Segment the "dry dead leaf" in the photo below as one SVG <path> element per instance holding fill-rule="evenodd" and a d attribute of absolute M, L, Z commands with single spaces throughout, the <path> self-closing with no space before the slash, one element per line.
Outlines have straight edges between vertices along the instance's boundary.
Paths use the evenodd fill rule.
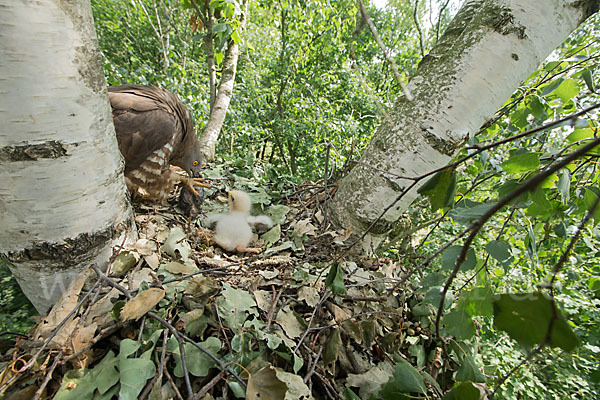
<path fill-rule="evenodd" d="M 326 305 L 329 309 L 334 315 L 334 318 L 337 323 L 341 323 L 343 321 L 348 319 L 351 315 L 335 304 L 327 301 Z"/>
<path fill-rule="evenodd" d="M 157 253 L 154 253 L 150 255 L 144 256 L 144 259 L 148 265 L 148 266 L 154 270 L 156 270 L 158 267 L 160 263 L 159 257 Z"/>
<path fill-rule="evenodd" d="M 135 289 L 139 288 L 142 283 L 142 282 L 146 282 L 150 283 L 154 281 L 153 278 L 153 271 L 149 268 L 142 268 L 142 269 L 132 274 L 131 278 L 132 288 Z"/>
<path fill-rule="evenodd" d="M 254 290 L 253 293 L 255 297 L 256 302 L 258 306 L 262 311 L 267 312 L 270 310 L 271 306 L 272 299 L 272 295 L 270 292 L 263 290 Z"/>
<path fill-rule="evenodd" d="M 294 233 L 299 236 L 303 236 L 305 234 L 309 236 L 315 236 L 316 234 L 317 228 L 310 222 L 310 218 L 306 218 L 306 219 L 301 220 L 291 224 L 293 227 Z"/>
<path fill-rule="evenodd" d="M 194 272 L 194 268 L 190 267 L 190 266 L 180 262 L 174 261 L 170 261 L 164 266 L 165 270 L 173 274 L 188 274 Z"/>
<path fill-rule="evenodd" d="M 139 255 L 145 256 L 149 256 L 157 252 L 157 246 L 155 242 L 151 240 L 147 239 L 138 239 L 134 244 L 127 247 L 137 251 Z"/>
<path fill-rule="evenodd" d="M 304 329 L 289 306 L 286 306 L 277 313 L 276 321 L 283 329 L 288 336 L 292 338 L 300 337 L 304 330 Z"/>
<path fill-rule="evenodd" d="M 38 326 L 34 334 L 35 339 L 40 341 L 46 339 L 52 332 L 66 317 L 77 305 L 79 300 L 79 295 L 86 281 L 93 273 L 90 269 L 82 272 L 76 277 L 62 294 L 49 313 Z M 65 331 L 65 326 L 60 330 Z M 70 321 L 73 321 L 72 316 Z"/>
<path fill-rule="evenodd" d="M 85 326 L 79 325 L 73 334 L 71 344 L 73 345 L 69 347 L 69 351 L 67 354 L 75 353 L 81 350 L 91 342 L 96 332 L 97 326 L 94 322 L 91 325 Z M 87 359 L 88 358 L 84 357 L 78 361 L 83 369 L 86 366 L 80 364 L 87 364 Z"/>
<path fill-rule="evenodd" d="M 112 288 L 105 296 L 91 306 L 86 319 L 85 324 L 89 325 L 90 321 L 96 324 L 101 327 L 105 325 L 113 320 L 109 313 L 114 308 L 114 304 L 111 300 L 119 297 L 120 293 L 116 288 Z"/>
<path fill-rule="evenodd" d="M 133 320 L 137 320 L 157 305 L 165 296 L 165 290 L 157 288 L 150 288 L 150 289 L 140 292 L 133 298 L 126 303 L 121 311 L 120 317 L 122 321 Z"/>
<path fill-rule="evenodd" d="M 285 398 L 287 387 L 284 383 L 277 378 L 275 371 L 271 365 L 262 368 L 257 372 L 250 374 L 247 386 L 246 395 L 246 400 L 280 400 Z"/>
<path fill-rule="evenodd" d="M 304 300 L 308 306 L 313 307 L 317 305 L 320 299 L 319 292 L 315 287 L 309 286 L 304 286 L 299 289 L 298 294 L 298 300 Z"/>

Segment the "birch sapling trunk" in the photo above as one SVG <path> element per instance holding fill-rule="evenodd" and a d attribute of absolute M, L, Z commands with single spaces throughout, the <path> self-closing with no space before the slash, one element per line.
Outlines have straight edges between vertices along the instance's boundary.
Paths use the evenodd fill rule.
<path fill-rule="evenodd" d="M 233 92 L 238 59 L 240 50 L 238 44 L 231 39 L 223 60 L 223 68 L 219 85 L 215 100 L 211 107 L 210 115 L 200 140 L 201 151 L 203 156 L 203 161 L 210 161 L 215 158 L 216 146 L 229 106 Z M 238 30 L 242 31 L 244 26 L 247 12 L 247 0 L 243 0 L 242 11 Z"/>

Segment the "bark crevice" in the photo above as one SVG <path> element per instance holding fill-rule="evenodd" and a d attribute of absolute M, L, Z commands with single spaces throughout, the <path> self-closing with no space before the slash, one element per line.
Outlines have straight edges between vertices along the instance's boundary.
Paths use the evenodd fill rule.
<path fill-rule="evenodd" d="M 32 144 L 7 146 L 0 148 L 0 161 L 4 162 L 35 161 L 39 159 L 54 159 L 68 156 L 66 147 L 62 142 L 53 140 L 42 143 Z"/>
<path fill-rule="evenodd" d="M 36 242 L 32 247 L 0 253 L 0 258 L 12 264 L 30 261 L 37 261 L 50 260 L 68 265 L 79 264 L 91 258 L 90 254 L 95 255 L 94 248 L 98 248 L 98 252 L 106 246 L 106 243 L 119 237 L 124 231 L 132 228 L 130 219 L 130 226 L 126 227 L 123 223 L 112 226 L 97 232 L 92 233 L 84 232 L 73 238 L 66 238 L 59 242 Z"/>

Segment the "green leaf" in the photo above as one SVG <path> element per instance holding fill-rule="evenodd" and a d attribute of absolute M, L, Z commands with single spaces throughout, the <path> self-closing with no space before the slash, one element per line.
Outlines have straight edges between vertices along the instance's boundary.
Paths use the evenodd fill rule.
<path fill-rule="evenodd" d="M 576 80 L 572 79 L 567 79 L 562 82 L 560 86 L 556 89 L 556 93 L 562 100 L 563 104 L 567 103 L 579 93 L 580 89 L 578 84 Z"/>
<path fill-rule="evenodd" d="M 521 129 L 525 128 L 529 123 L 527 119 L 528 115 L 530 114 L 530 110 L 526 108 L 521 108 L 511 113 L 510 118 L 512 124 L 517 127 Z"/>
<path fill-rule="evenodd" d="M 110 388 L 116 385 L 119 381 L 119 374 L 116 368 L 117 363 L 117 359 L 112 351 L 107 354 L 99 364 L 94 367 L 94 371 L 95 375 L 94 380 L 98 386 L 98 390 L 100 394 L 104 394 L 108 392 Z"/>
<path fill-rule="evenodd" d="M 361 400 L 359 396 L 350 389 L 351 388 L 346 387 L 343 393 L 342 393 L 345 400 Z"/>
<path fill-rule="evenodd" d="M 447 393 L 443 396 L 442 400 L 479 400 L 481 396 L 480 391 L 470 382 L 463 382 L 458 385 L 454 386 L 451 391 Z"/>
<path fill-rule="evenodd" d="M 218 297 L 216 302 L 219 309 L 220 316 L 223 320 L 225 326 L 232 329 L 236 332 L 240 330 L 249 315 L 258 315 L 256 303 L 254 296 L 247 291 L 235 289 L 226 284 L 223 284 L 224 289 L 221 296 Z"/>
<path fill-rule="evenodd" d="M 559 180 L 557 184 L 557 188 L 561 196 L 562 201 L 565 206 L 570 198 L 570 192 L 571 176 L 570 172 L 567 168 L 563 168 L 560 173 Z"/>
<path fill-rule="evenodd" d="M 343 272 L 340 264 L 336 264 L 331 266 L 329 272 L 325 281 L 325 285 L 331 288 L 333 294 L 346 294 L 346 289 L 344 283 L 343 276 Z"/>
<path fill-rule="evenodd" d="M 146 384 L 146 381 L 154 376 L 156 368 L 153 362 L 149 360 L 141 358 L 129 358 L 129 356 L 136 352 L 140 346 L 139 342 L 128 339 L 121 340 L 118 365 L 121 387 L 119 393 L 119 399 L 128 400 L 136 400 Z"/>
<path fill-rule="evenodd" d="M 581 141 L 587 139 L 593 139 L 595 136 L 595 130 L 591 128 L 587 127 L 583 128 L 580 127 L 576 127 L 571 134 L 568 135 L 566 139 L 569 143 L 573 143 Z"/>
<path fill-rule="evenodd" d="M 97 387 L 96 383 L 91 378 L 91 370 L 83 369 L 81 370 L 72 370 L 67 372 L 63 377 L 61 387 L 54 397 L 54 399 L 61 400 L 80 400 L 93 398 L 93 394 Z"/>
<path fill-rule="evenodd" d="M 493 301 L 493 292 L 490 286 L 483 287 L 476 287 L 469 291 L 462 292 L 457 305 L 457 309 L 465 310 L 470 316 L 474 316 L 478 315 L 483 316 L 492 316 L 493 312 L 492 299 Z"/>
<path fill-rule="evenodd" d="M 537 153 L 527 152 L 525 153 L 515 154 L 510 156 L 510 158 L 502 163 L 502 169 L 506 172 L 510 174 L 518 174 L 538 169 L 540 166 L 539 156 Z"/>
<path fill-rule="evenodd" d="M 337 361 L 342 344 L 341 334 L 339 329 L 333 329 L 333 330 L 325 346 L 323 353 L 323 362 L 328 369 L 331 363 L 335 363 Z"/>
<path fill-rule="evenodd" d="M 175 259 L 181 258 L 184 261 L 188 259 L 191 253 L 191 248 L 189 244 L 186 240 L 187 236 L 183 229 L 177 226 L 172 228 L 165 242 L 161 248 L 162 251 L 165 252 Z"/>
<path fill-rule="evenodd" d="M 443 317 L 443 322 L 446 327 L 448 334 L 452 335 L 458 340 L 467 340 L 474 336 L 475 332 L 475 326 L 471 317 L 464 309 L 455 309 Z"/>
<path fill-rule="evenodd" d="M 493 240 L 488 243 L 485 248 L 487 252 L 505 268 L 512 264 L 514 257 L 510 251 L 510 247 L 507 243 L 503 241 Z"/>
<path fill-rule="evenodd" d="M 447 168 L 436 173 L 422 186 L 418 189 L 418 193 L 428 197 L 430 201 L 432 211 L 448 207 L 453 204 L 456 188 L 456 175 L 453 169 Z"/>
<path fill-rule="evenodd" d="M 111 392 L 111 388 L 119 388 L 118 384 L 119 380 L 119 373 L 116 368 L 118 360 L 113 352 L 109 351 L 106 355 L 93 369 L 73 370 L 69 371 L 64 377 L 60 388 L 54 398 L 60 400 L 80 400 L 93 398 L 95 392 L 103 395 Z"/>
<path fill-rule="evenodd" d="M 211 358 L 192 344 L 190 343 L 185 343 L 184 346 L 186 366 L 190 374 L 199 377 L 207 376 L 211 368 L 216 367 L 216 362 Z M 209 337 L 207 340 L 198 344 L 207 351 L 216 356 L 221 348 L 221 341 L 215 337 Z M 174 371 L 175 376 L 179 377 L 183 377 L 183 368 L 178 345 L 176 342 L 176 349 L 174 352 L 174 356 L 176 363 Z M 173 336 L 170 340 L 177 341 Z"/>
<path fill-rule="evenodd" d="M 564 78 L 560 78 L 555 80 L 544 86 L 543 87 L 541 94 L 542 96 L 546 96 L 551 93 L 562 84 Z"/>
<path fill-rule="evenodd" d="M 410 393 L 417 393 L 426 394 L 427 390 L 423 378 L 415 368 L 407 362 L 403 360 L 395 366 L 393 375 L 387 383 L 382 387 L 381 394 L 384 400 L 391 399 L 397 399 L 399 395 Z"/>
<path fill-rule="evenodd" d="M 494 206 L 493 204 L 481 203 L 470 201 L 465 201 L 460 203 L 457 207 L 451 210 L 448 214 L 453 220 L 459 223 L 466 224 L 470 224 L 474 220 L 479 218 L 485 214 Z"/>
<path fill-rule="evenodd" d="M 286 216 L 290 210 L 290 207 L 283 205 L 275 205 L 270 207 L 269 207 L 266 212 L 267 215 L 271 217 L 272 221 L 276 224 L 283 224 L 286 220 Z"/>
<path fill-rule="evenodd" d="M 408 349 L 408 353 L 412 356 L 416 358 L 416 364 L 419 368 L 425 366 L 426 356 L 426 354 L 425 349 L 423 344 L 413 344 L 415 345 L 410 345 Z"/>
<path fill-rule="evenodd" d="M 233 31 L 230 36 L 233 41 L 237 44 L 240 43 L 240 39 L 239 34 L 237 29 Z"/>
<path fill-rule="evenodd" d="M 528 351 L 545 340 L 551 322 L 553 318 L 553 302 L 543 293 L 529 293 L 496 295 L 493 302 L 494 310 L 494 326 L 498 329 L 507 332 L 511 338 L 515 340 Z M 568 352 L 572 351 L 579 344 L 579 340 L 575 335 L 560 311 L 556 308 L 555 312 L 557 317 L 553 322 L 549 346 L 558 347 Z"/>
<path fill-rule="evenodd" d="M 591 210 L 599 196 L 599 189 L 592 187 L 586 187 L 584 196 L 583 201 L 581 205 L 581 211 L 588 212 Z M 594 220 L 596 221 L 600 220 L 600 203 L 596 208 L 593 215 Z"/>
<path fill-rule="evenodd" d="M 262 235 L 262 239 L 264 240 L 266 246 L 269 247 L 279 241 L 281 237 L 281 228 L 279 224 L 278 224 L 274 226 L 268 231 Z"/>
<path fill-rule="evenodd" d="M 591 92 L 595 92 L 595 89 L 592 74 L 589 68 L 587 68 L 582 71 L 582 76 L 588 88 Z"/>
<path fill-rule="evenodd" d="M 555 209 L 552 202 L 548 201 L 545 192 L 542 188 L 538 188 L 530 194 L 531 203 L 527 209 L 526 215 L 530 216 L 545 217 L 550 217 L 554 215 Z"/>
<path fill-rule="evenodd" d="M 451 246 L 442 253 L 442 270 L 450 270 L 454 269 L 458 258 L 462 250 L 462 246 Z M 469 270 L 475 268 L 477 264 L 477 259 L 473 248 L 469 248 L 465 259 L 460 268 L 461 271 Z"/>
<path fill-rule="evenodd" d="M 543 119 L 547 118 L 547 114 L 546 109 L 542 103 L 539 97 L 535 95 L 532 95 L 528 97 L 528 104 L 532 114 L 535 118 L 539 119 Z"/>
<path fill-rule="evenodd" d="M 427 304 L 431 304 L 437 309 L 439 306 L 441 299 L 441 295 L 443 288 L 442 286 L 435 286 L 430 288 L 426 294 L 425 298 L 423 299 L 422 303 Z M 447 308 L 451 306 L 454 300 L 454 296 L 450 290 L 445 297 L 444 304 L 444 308 Z"/>
<path fill-rule="evenodd" d="M 593 277 L 588 280 L 588 284 L 587 285 L 589 289 L 593 292 L 596 298 L 600 298 L 600 278 L 596 277 Z"/>
<path fill-rule="evenodd" d="M 456 381 L 470 381 L 480 383 L 485 383 L 486 379 L 477 366 L 475 362 L 471 356 L 467 354 L 463 358 L 462 363 L 460 367 L 457 372 L 456 377 L 455 376 Z"/>
<path fill-rule="evenodd" d="M 223 32 L 227 31 L 228 27 L 228 24 L 224 23 L 219 23 L 214 26 L 212 30 L 213 33 Z"/>

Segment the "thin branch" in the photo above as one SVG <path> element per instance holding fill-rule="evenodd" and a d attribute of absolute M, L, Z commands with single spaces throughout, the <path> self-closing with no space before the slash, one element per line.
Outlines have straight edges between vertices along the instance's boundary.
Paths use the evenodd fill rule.
<path fill-rule="evenodd" d="M 178 340 L 181 360 L 184 373 L 184 378 L 188 392 L 188 399 L 193 399 L 193 392 L 186 363 L 184 345 L 179 332 L 168 322 L 153 312 L 147 312 L 146 315 L 158 321 L 170 331 L 175 337 Z M 96 265 L 92 265 L 91 267 L 98 277 L 101 280 L 123 293 L 129 301 L 132 297 L 129 291 L 102 273 L 102 272 Z"/>
<path fill-rule="evenodd" d="M 57 326 L 53 330 L 49 336 L 44 340 L 42 344 L 38 350 L 25 365 L 21 368 L 21 372 L 23 372 L 31 367 L 37 360 L 40 355 L 45 349 L 60 330 L 79 309 L 95 289 L 100 282 L 99 278 L 93 285 L 90 289 L 82 298 L 77 304 Z M 10 385 L 21 375 L 16 374 L 0 386 L 0 394 Z"/>
<path fill-rule="evenodd" d="M 394 61 L 391 57 L 389 53 L 390 53 L 381 39 L 374 24 L 371 19 L 362 2 L 359 0 L 359 4 L 360 10 L 362 17 L 366 22 L 369 27 L 371 32 L 382 52 L 384 56 L 390 65 L 396 79 L 400 84 L 403 91 L 408 101 L 412 101 L 414 97 L 404 83 L 400 74 Z"/>
<path fill-rule="evenodd" d="M 423 35 L 418 17 L 418 10 L 419 0 L 415 0 L 415 4 L 413 14 L 413 19 L 418 32 L 420 51 L 421 57 L 424 57 L 424 52 Z"/>
<path fill-rule="evenodd" d="M 593 216 L 600 202 L 600 197 L 597 197 L 590 209 L 588 211 L 585 217 L 577 228 L 577 230 L 571 239 L 565 250 L 558 261 L 554 266 L 552 270 L 552 277 L 549 284 L 552 291 L 554 286 L 558 273 L 567 259 L 572 249 L 579 238 L 584 228 L 587 223 Z"/>
<path fill-rule="evenodd" d="M 449 4 L 450 0 L 446 0 L 445 4 L 443 4 L 443 5 L 439 10 L 438 20 L 436 26 L 436 43 L 439 39 L 440 32 L 442 17 L 443 19 L 443 14 L 445 10 Z"/>
<path fill-rule="evenodd" d="M 441 297 L 436 316 L 435 324 L 436 336 L 440 338 L 439 330 L 441 317 L 443 313 L 443 307 L 446 295 L 461 266 L 466 258 L 468 249 L 478 233 L 486 222 L 497 212 L 505 206 L 526 192 L 534 189 L 547 178 L 576 159 L 584 155 L 595 147 L 600 144 L 600 138 L 597 139 L 569 155 L 559 162 L 531 178 L 508 195 L 501 199 L 483 215 L 471 224 L 468 229 L 471 233 L 466 240 L 458 257 L 454 269 L 447 280 L 441 293 Z"/>

